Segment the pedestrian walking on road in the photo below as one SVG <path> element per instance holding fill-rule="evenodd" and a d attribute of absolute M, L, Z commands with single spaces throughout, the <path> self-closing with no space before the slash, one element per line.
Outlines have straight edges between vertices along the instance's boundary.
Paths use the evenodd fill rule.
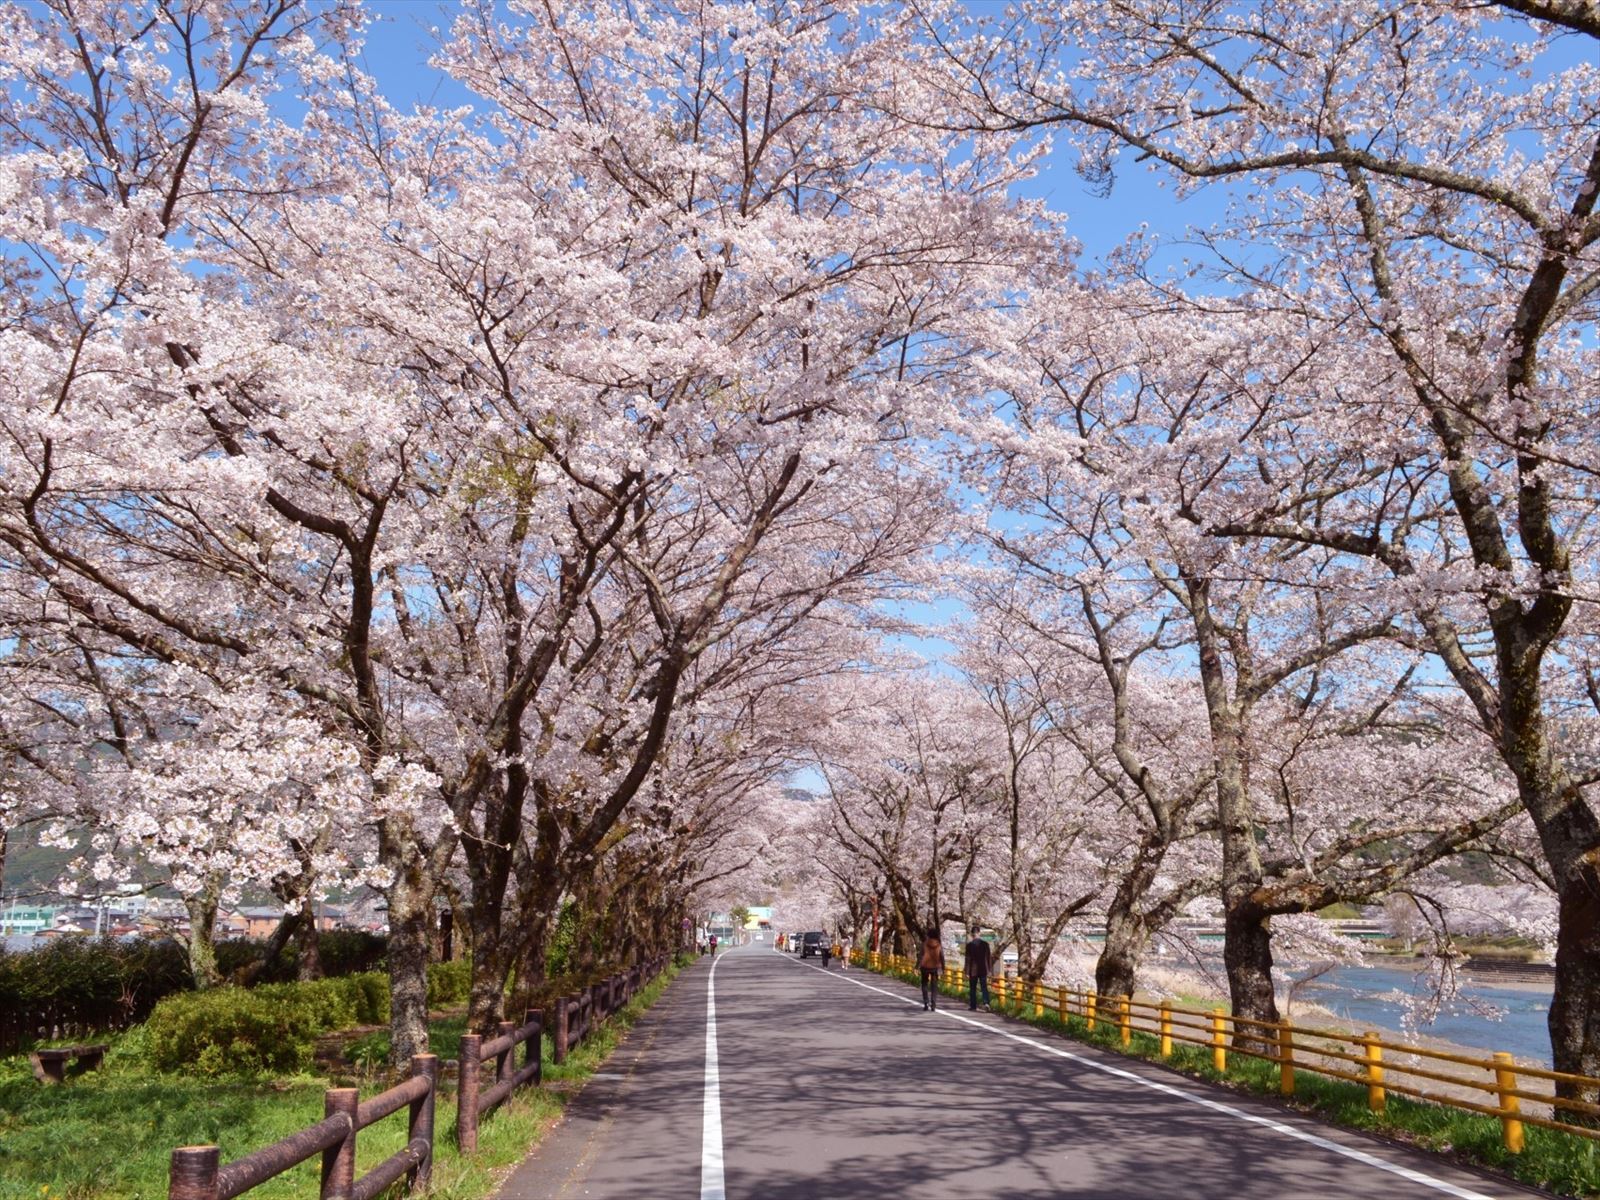
<path fill-rule="evenodd" d="M 829 967 L 833 949 L 832 943 L 825 939 L 820 944 L 820 953 L 822 960 L 822 965 L 825 969 Z"/>
<path fill-rule="evenodd" d="M 938 992 L 938 980 L 945 967 L 945 959 L 941 940 L 937 930 L 932 930 L 925 936 L 919 961 L 923 1006 L 925 1011 L 936 1011 L 936 1000 Z"/>
<path fill-rule="evenodd" d="M 843 940 L 841 950 L 841 970 L 847 970 L 849 965 L 852 951 L 852 940 L 848 937 Z"/>
<path fill-rule="evenodd" d="M 985 1011 L 989 1011 L 990 1003 L 988 980 L 992 967 L 992 949 L 988 942 L 978 936 L 978 931 L 974 929 L 964 951 L 964 969 L 968 978 L 969 996 L 969 1010 L 976 1011 L 978 1006 L 978 996 L 981 987 L 983 1007 Z"/>

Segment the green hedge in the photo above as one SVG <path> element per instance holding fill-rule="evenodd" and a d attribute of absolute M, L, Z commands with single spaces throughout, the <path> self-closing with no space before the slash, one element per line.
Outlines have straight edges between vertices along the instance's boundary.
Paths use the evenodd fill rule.
<path fill-rule="evenodd" d="M 470 962 L 463 960 L 430 964 L 428 968 L 428 1007 L 432 1009 L 455 1006 L 466 1002 L 470 994 L 471 972 Z"/>
<path fill-rule="evenodd" d="M 157 1069 L 209 1076 L 303 1072 L 311 1067 L 316 1039 L 325 1033 L 361 1024 L 378 1024 L 389 1020 L 388 979 L 374 972 L 312 982 L 271 984 L 249 989 L 230 987 L 171 996 L 158 1004 L 145 1025 L 146 1055 Z"/>
<path fill-rule="evenodd" d="M 183 949 L 166 938 L 94 939 L 73 936 L 54 939 L 36 949 L 19 952 L 0 951 L 0 1054 L 26 1048 L 43 1036 L 80 1039 L 96 1031 L 124 1029 L 143 1019 L 160 998 L 189 987 L 189 968 Z"/>

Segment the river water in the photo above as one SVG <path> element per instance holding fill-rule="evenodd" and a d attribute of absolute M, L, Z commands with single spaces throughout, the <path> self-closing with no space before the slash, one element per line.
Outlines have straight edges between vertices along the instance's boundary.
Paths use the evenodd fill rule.
<path fill-rule="evenodd" d="M 1507 986 L 1482 977 L 1462 976 L 1461 997 L 1432 1023 L 1419 1028 L 1418 1033 L 1486 1051 L 1508 1051 L 1521 1060 L 1550 1066 L 1549 1037 L 1546 1021 L 1551 997 L 1550 989 L 1527 985 Z M 1426 984 L 1413 970 L 1387 966 L 1337 968 L 1299 991 L 1296 998 L 1322 1006 L 1357 1029 L 1370 1025 L 1395 1030 L 1403 1029 L 1404 1005 L 1391 993 L 1409 993 Z M 1502 1012 L 1498 1019 L 1479 1010 L 1484 1007 Z"/>

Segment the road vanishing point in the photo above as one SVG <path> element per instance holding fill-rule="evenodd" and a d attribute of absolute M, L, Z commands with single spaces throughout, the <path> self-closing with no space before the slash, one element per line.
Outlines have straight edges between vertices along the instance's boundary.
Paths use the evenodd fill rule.
<path fill-rule="evenodd" d="M 758 943 L 703 960 L 681 973 L 499 1193 L 500 1200 L 592 1197 L 604 1200 L 881 1200 L 1003 1200 L 1050 1197 L 1209 1200 L 1414 1200 L 1534 1197 L 1542 1194 L 1361 1133 L 1331 1128 L 1264 1099 L 1246 1096 L 955 1003 L 926 1013 L 914 987 L 857 969 L 823 968 Z"/>

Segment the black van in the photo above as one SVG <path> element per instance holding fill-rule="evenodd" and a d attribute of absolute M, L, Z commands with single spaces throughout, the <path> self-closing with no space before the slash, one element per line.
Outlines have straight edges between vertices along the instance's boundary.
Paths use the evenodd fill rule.
<path fill-rule="evenodd" d="M 803 958 L 821 954 L 824 943 L 824 934 L 818 930 L 811 932 L 805 932 L 802 936 L 801 957 Z"/>

